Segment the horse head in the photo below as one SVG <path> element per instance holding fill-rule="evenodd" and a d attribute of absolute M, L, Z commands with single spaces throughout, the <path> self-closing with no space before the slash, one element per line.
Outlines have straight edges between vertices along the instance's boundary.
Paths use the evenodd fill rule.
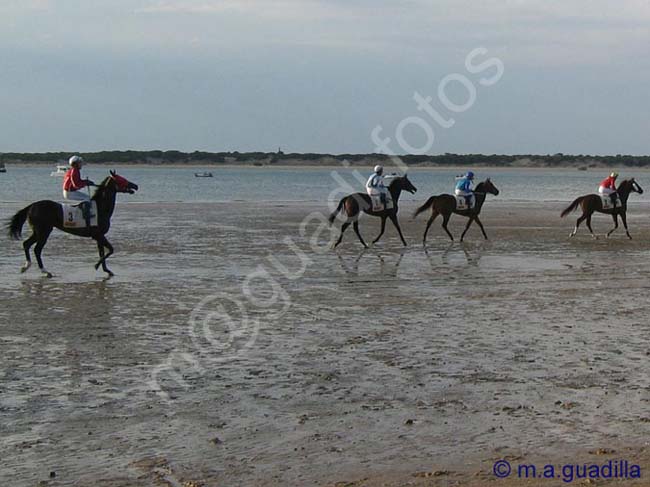
<path fill-rule="evenodd" d="M 139 189 L 138 185 L 129 181 L 125 178 L 119 175 L 113 170 L 110 171 L 110 176 L 104 180 L 100 186 L 105 188 L 110 189 L 117 193 L 124 193 L 133 194 Z"/>
<path fill-rule="evenodd" d="M 630 178 L 632 179 L 622 181 L 619 186 L 619 193 L 628 193 L 635 192 L 642 195 L 644 191 L 636 181 L 635 178 Z"/>
<path fill-rule="evenodd" d="M 487 178 L 486 180 L 478 185 L 477 186 L 476 191 L 479 192 L 483 192 L 492 194 L 496 196 L 499 195 L 499 191 L 493 183 L 490 178 Z"/>
<path fill-rule="evenodd" d="M 397 188 L 401 190 L 407 191 L 413 194 L 417 191 L 416 187 L 412 184 L 407 175 L 395 177 L 388 187 L 393 187 Z"/>

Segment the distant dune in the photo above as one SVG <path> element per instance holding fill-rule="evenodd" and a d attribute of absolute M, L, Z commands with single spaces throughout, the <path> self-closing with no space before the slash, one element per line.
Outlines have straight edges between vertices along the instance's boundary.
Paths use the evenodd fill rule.
<path fill-rule="evenodd" d="M 354 166 L 372 166 L 376 164 L 389 164 L 391 157 L 380 154 L 340 154 L 336 155 L 311 153 L 218 152 L 214 153 L 197 151 L 189 153 L 177 151 L 106 151 L 81 154 L 89 162 L 95 164 L 195 165 L 290 166 L 337 166 L 343 164 Z M 461 166 L 484 167 L 574 167 L 580 169 L 607 167 L 650 167 L 650 156 L 618 155 L 571 155 L 559 153 L 552 155 L 517 155 L 453 154 L 448 153 L 439 155 L 411 155 L 399 156 L 402 161 L 409 166 L 418 167 L 456 167 Z M 62 152 L 50 152 L 46 153 L 0 153 L 0 161 L 9 164 L 43 164 L 52 165 L 65 162 L 71 154 Z"/>

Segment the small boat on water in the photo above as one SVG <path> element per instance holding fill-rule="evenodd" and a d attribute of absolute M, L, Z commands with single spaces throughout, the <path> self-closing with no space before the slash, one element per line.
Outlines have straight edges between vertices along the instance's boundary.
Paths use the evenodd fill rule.
<path fill-rule="evenodd" d="M 0 173 L 6 173 L 7 171 L 4 163 L 0 163 Z"/>
<path fill-rule="evenodd" d="M 69 168 L 69 166 L 67 165 L 57 165 L 56 167 L 56 171 L 52 171 L 50 175 L 53 177 L 64 177 L 65 174 Z"/>
<path fill-rule="evenodd" d="M 201 173 L 194 173 L 195 177 L 204 177 L 211 178 L 213 177 L 213 173 L 211 172 L 205 172 Z"/>

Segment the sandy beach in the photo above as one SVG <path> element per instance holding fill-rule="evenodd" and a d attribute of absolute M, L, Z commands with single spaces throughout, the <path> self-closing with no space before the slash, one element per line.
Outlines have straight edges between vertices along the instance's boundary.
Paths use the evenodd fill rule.
<path fill-rule="evenodd" d="M 325 250 L 328 233 L 317 234 L 319 219 L 305 219 L 311 212 L 328 212 L 326 205 L 229 203 L 199 204 L 123 204 L 118 207 L 109 238 L 117 250 L 109 265 L 117 276 L 107 281 L 92 267 L 97 258 L 93 243 L 54 233 L 45 250 L 46 266 L 56 277 L 44 280 L 34 269 L 21 276 L 18 271 L 23 261 L 21 245 L 4 237 L 0 252 L 0 434 L 1 476 L 15 486 L 286 486 L 521 485 L 519 478 L 496 479 L 491 469 L 495 460 L 564 464 L 626 459 L 649 467 L 648 440 L 650 376 L 648 366 L 650 247 L 650 205 L 631 203 L 628 218 L 633 240 L 628 242 L 621 228 L 611 239 L 592 240 L 584 227 L 571 241 L 567 238 L 577 215 L 559 219 L 563 203 L 505 203 L 489 199 L 482 219 L 491 241 L 484 241 L 474 226 L 464 243 L 450 243 L 437 222 L 431 230 L 426 251 L 420 243 L 426 217 L 411 222 L 412 204 L 401 208 L 400 219 L 409 246 L 403 249 L 392 225 L 378 245 L 364 252 L 350 228 L 337 251 Z M 360 228 L 367 241 L 378 233 L 378 220 L 365 216 Z M 602 236 L 611 226 L 610 216 L 594 217 L 594 229 Z M 454 215 L 449 228 L 458 238 L 466 220 Z M 12 203 L 0 211 L 3 221 L 20 207 Z M 525 485 L 560 485 L 546 479 Z"/>

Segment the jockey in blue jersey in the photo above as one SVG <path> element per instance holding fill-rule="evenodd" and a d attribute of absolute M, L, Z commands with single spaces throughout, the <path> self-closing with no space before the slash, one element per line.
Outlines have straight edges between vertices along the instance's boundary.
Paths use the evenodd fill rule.
<path fill-rule="evenodd" d="M 455 190 L 455 194 L 458 196 L 464 196 L 467 202 L 467 206 L 470 207 L 471 205 L 471 200 L 473 196 L 472 183 L 474 178 L 474 174 L 472 171 L 468 171 L 464 176 L 458 177 L 455 179 L 457 180 Z"/>

